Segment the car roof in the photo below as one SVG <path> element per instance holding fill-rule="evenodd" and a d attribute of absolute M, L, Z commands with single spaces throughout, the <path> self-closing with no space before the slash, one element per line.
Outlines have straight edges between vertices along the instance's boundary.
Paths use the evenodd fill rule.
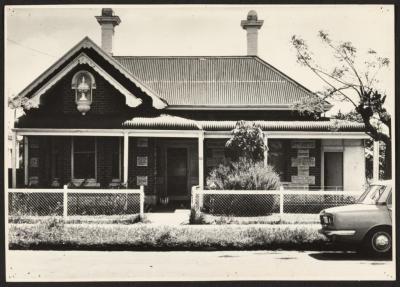
<path fill-rule="evenodd" d="M 371 185 L 389 185 L 391 186 L 392 184 L 392 180 L 381 180 L 377 181 L 373 181 L 372 180 Z"/>

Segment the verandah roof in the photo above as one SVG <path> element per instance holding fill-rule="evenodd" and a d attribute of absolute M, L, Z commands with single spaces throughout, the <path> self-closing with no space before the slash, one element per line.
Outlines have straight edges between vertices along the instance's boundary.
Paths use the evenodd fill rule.
<path fill-rule="evenodd" d="M 136 117 L 123 123 L 123 127 L 135 129 L 161 129 L 194 130 L 217 131 L 223 131 L 232 130 L 235 126 L 237 121 L 220 121 L 216 120 L 198 121 L 186 118 L 168 115 L 163 114 L 157 117 Z M 342 120 L 330 119 L 332 120 L 316 121 L 265 121 L 259 120 L 253 122 L 261 127 L 262 131 L 331 131 L 364 131 L 365 129 L 364 124 Z"/>

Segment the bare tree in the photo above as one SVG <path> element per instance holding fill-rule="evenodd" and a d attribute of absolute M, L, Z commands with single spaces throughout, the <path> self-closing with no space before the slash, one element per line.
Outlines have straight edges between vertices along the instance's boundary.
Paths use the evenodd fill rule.
<path fill-rule="evenodd" d="M 332 54 L 336 61 L 333 67 L 328 68 L 324 67 L 317 63 L 313 54 L 304 40 L 296 35 L 292 36 L 291 42 L 297 53 L 297 61 L 302 65 L 310 69 L 326 86 L 322 92 L 317 93 L 319 97 L 311 96 L 306 98 L 294 104 L 293 108 L 297 110 L 301 113 L 311 114 L 317 116 L 323 113 L 325 102 L 331 100 L 350 103 L 354 107 L 354 111 L 359 115 L 361 120 L 365 124 L 366 133 L 373 139 L 377 141 L 382 141 L 386 146 L 387 153 L 385 159 L 386 165 L 385 178 L 391 178 L 391 116 L 384 106 L 386 96 L 375 87 L 378 82 L 377 76 L 382 69 L 388 67 L 390 62 L 388 58 L 378 56 L 377 52 L 371 49 L 367 51 L 365 59 L 360 66 L 357 56 L 357 50 L 351 42 L 334 42 L 326 32 L 320 31 L 318 36 Z"/>

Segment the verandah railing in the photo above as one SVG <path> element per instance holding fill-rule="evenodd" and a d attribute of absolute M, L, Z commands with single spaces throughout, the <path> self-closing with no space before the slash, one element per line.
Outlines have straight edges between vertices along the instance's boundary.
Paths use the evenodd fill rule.
<path fill-rule="evenodd" d="M 143 219 L 144 211 L 144 187 L 142 186 L 138 189 L 111 189 L 107 190 L 101 189 L 22 189 L 8 189 L 8 207 L 10 216 L 16 215 L 23 216 L 50 216 L 48 215 L 63 216 L 66 220 L 68 216 L 79 215 L 124 215 L 139 214 Z"/>
<path fill-rule="evenodd" d="M 318 214 L 321 210 L 326 208 L 344 205 L 353 204 L 362 192 L 360 191 L 343 191 L 291 190 L 201 190 L 196 186 L 192 188 L 191 207 L 194 212 L 213 215 L 242 216 L 264 216 L 272 214 Z"/>

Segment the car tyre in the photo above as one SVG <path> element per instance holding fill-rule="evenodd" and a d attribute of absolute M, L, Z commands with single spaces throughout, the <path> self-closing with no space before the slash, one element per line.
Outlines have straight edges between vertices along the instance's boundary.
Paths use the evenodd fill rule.
<path fill-rule="evenodd" d="M 387 228 L 382 228 L 384 229 L 376 229 L 369 233 L 366 238 L 365 243 L 365 247 L 367 252 L 370 254 L 374 256 L 390 256 L 392 249 L 392 234 L 391 230 Z"/>

